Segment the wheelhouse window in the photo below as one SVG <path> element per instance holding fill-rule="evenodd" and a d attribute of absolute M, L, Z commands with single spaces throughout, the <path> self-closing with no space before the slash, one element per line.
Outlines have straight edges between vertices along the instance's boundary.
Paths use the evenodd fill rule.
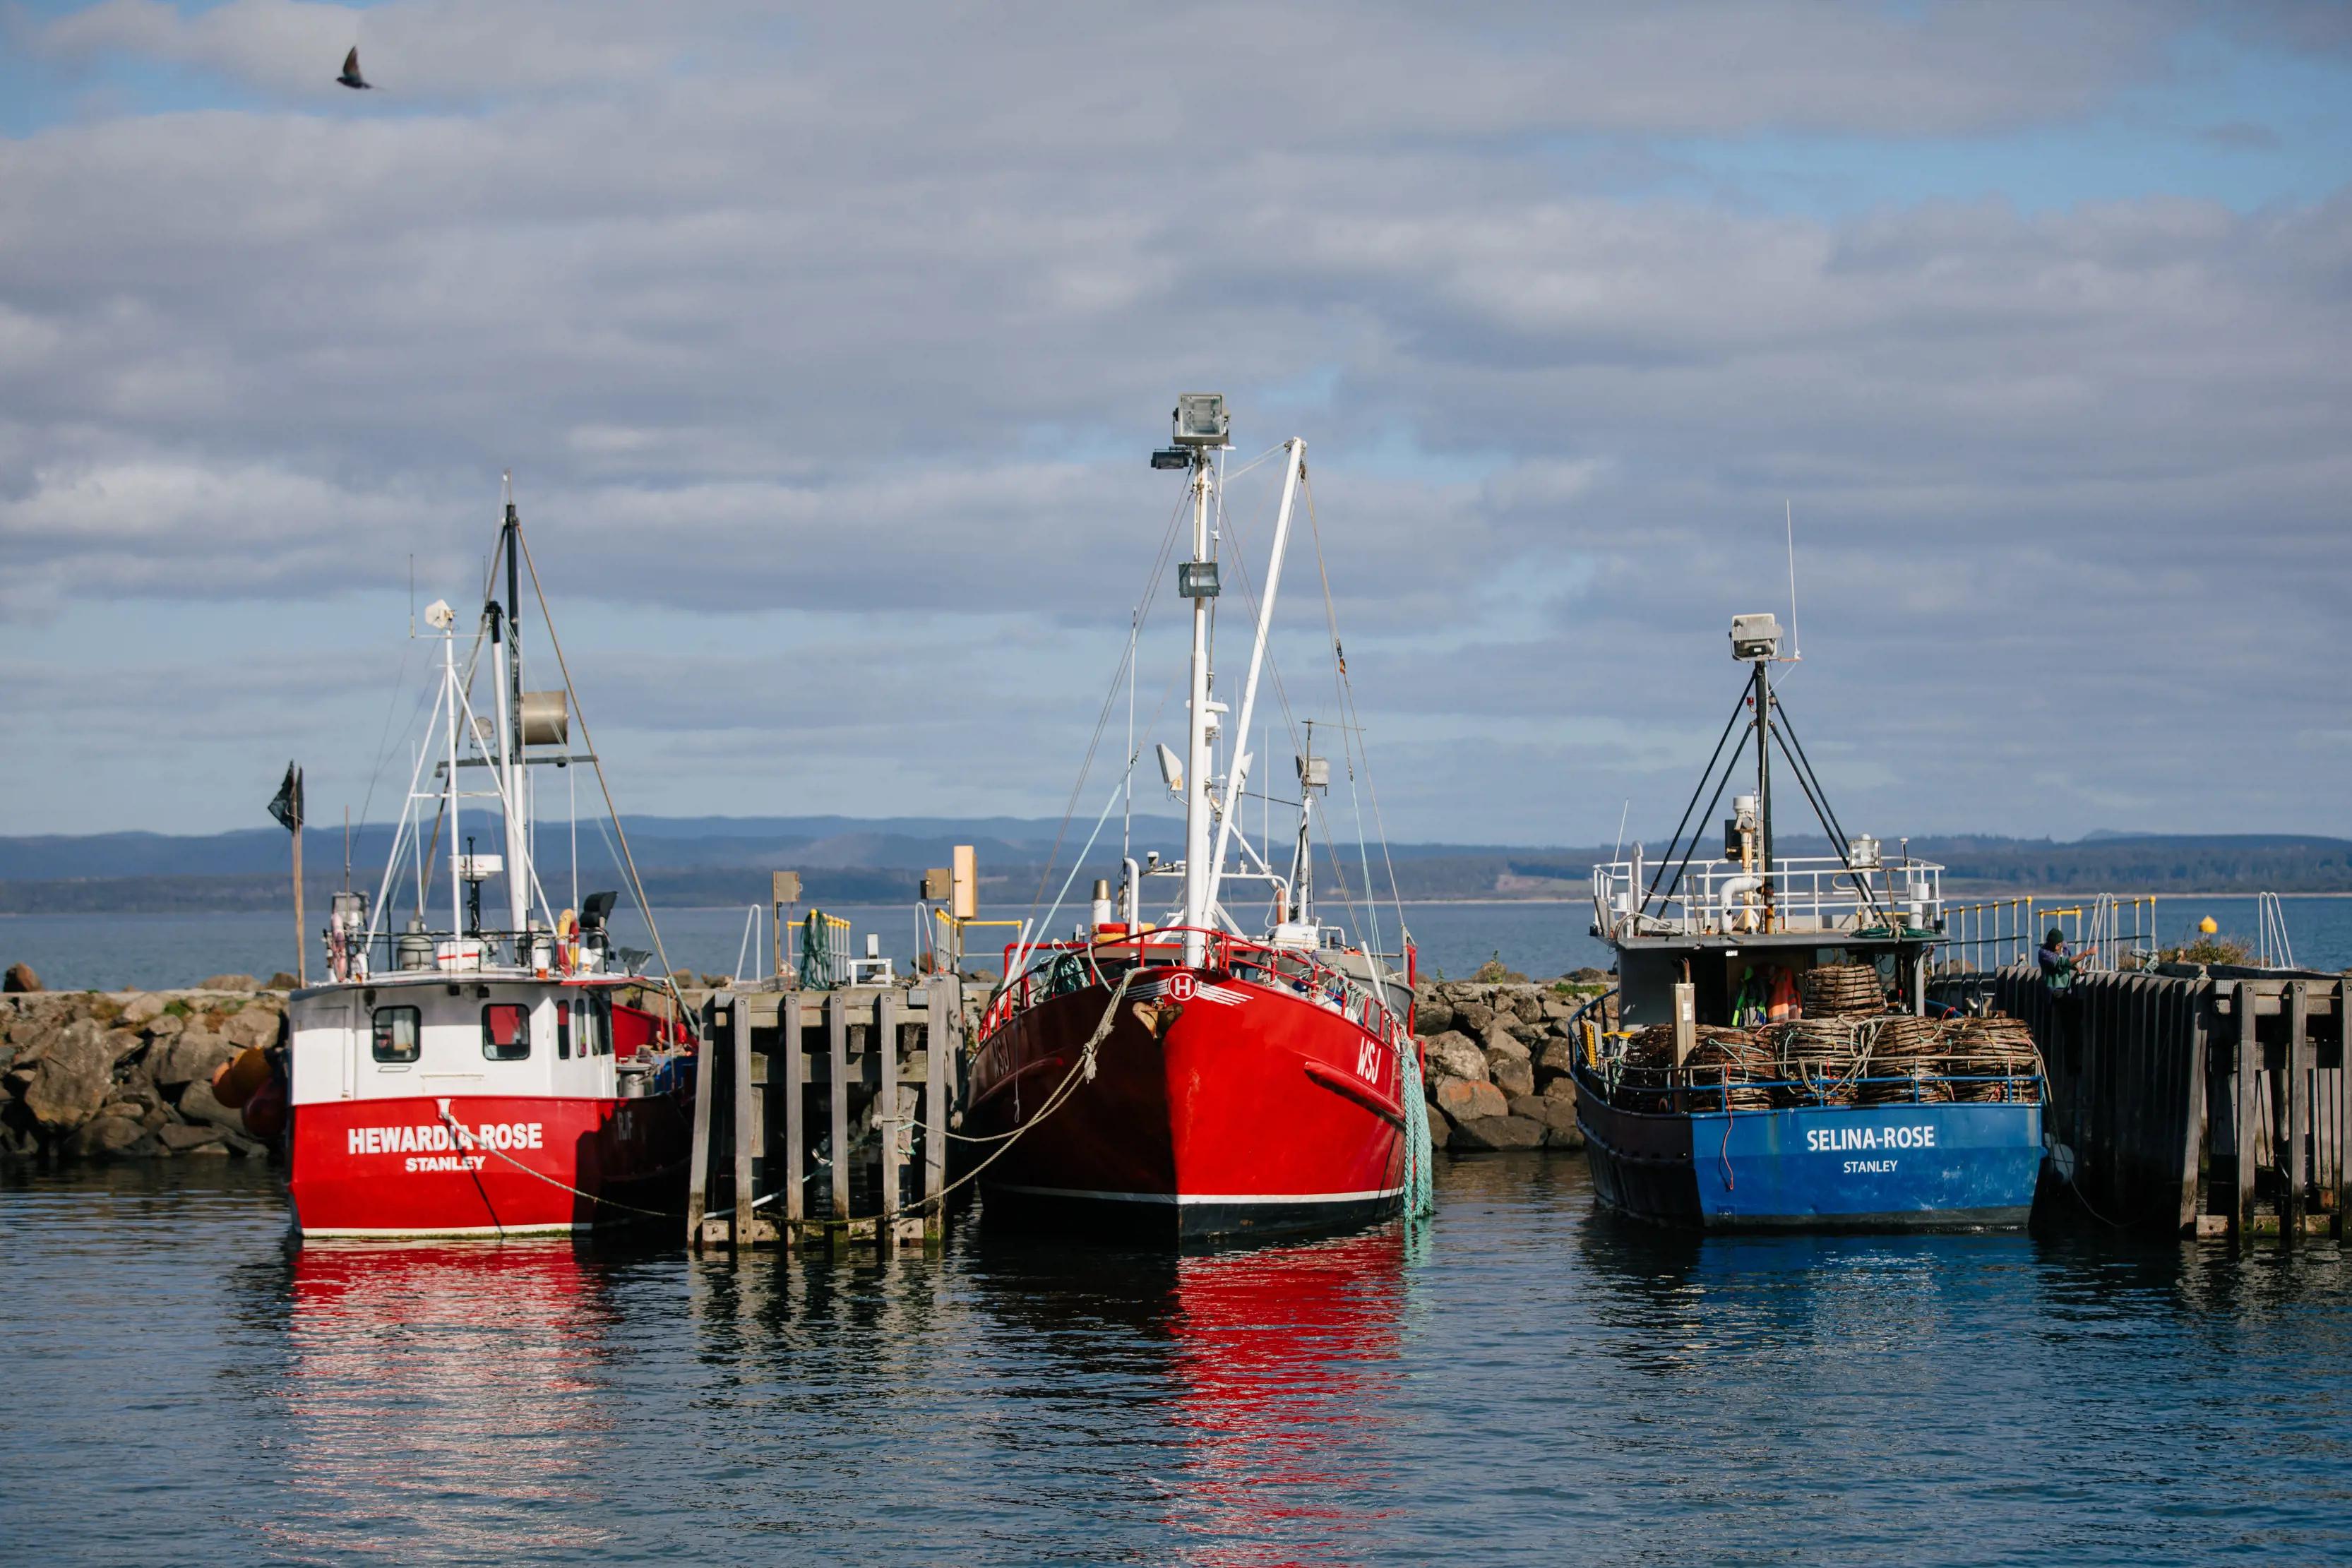
<path fill-rule="evenodd" d="M 411 1063 L 419 1059 L 421 1018 L 420 1009 L 415 1007 L 394 1006 L 376 1009 L 373 1016 L 373 1054 L 374 1061 L 390 1064 Z"/>
<path fill-rule="evenodd" d="M 581 1053 L 584 1056 L 604 1056 L 612 1053 L 611 998 L 609 993 L 600 990 L 590 992 L 583 1001 L 578 1017 L 581 1030 Z"/>
<path fill-rule="evenodd" d="M 567 1000 L 559 1000 L 555 1003 L 556 1040 L 559 1060 L 569 1060 L 572 1052 L 572 1003 Z"/>
<path fill-rule="evenodd" d="M 528 1060 L 530 1051 L 528 1010 L 523 1005 L 492 1003 L 482 1008 L 483 1053 L 486 1059 L 499 1062 Z"/>

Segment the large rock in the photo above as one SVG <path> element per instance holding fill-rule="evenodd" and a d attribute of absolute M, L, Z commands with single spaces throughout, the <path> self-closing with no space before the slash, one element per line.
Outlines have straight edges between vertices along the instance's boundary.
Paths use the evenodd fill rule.
<path fill-rule="evenodd" d="M 173 1124 L 161 1127 L 155 1131 L 156 1141 L 161 1147 L 173 1154 L 184 1154 L 202 1148 L 211 1148 L 226 1154 L 227 1150 L 222 1129 L 210 1125 Z"/>
<path fill-rule="evenodd" d="M 1417 999 L 1415 1008 L 1414 1032 L 1424 1037 L 1433 1037 L 1453 1029 L 1455 1021 L 1455 1012 L 1451 1005 L 1433 996 Z"/>
<path fill-rule="evenodd" d="M 1433 1079 L 1452 1079 L 1483 1082 L 1490 1077 L 1486 1058 L 1474 1042 L 1461 1033 L 1450 1031 L 1426 1040 L 1423 1050 L 1429 1073 Z"/>
<path fill-rule="evenodd" d="M 222 974 L 208 977 L 199 983 L 197 989 L 208 991 L 250 992 L 259 988 L 254 976 L 244 974 Z"/>
<path fill-rule="evenodd" d="M 1546 1098 L 1563 1101 L 1572 1106 L 1579 1097 L 1574 1081 L 1567 1077 L 1559 1077 L 1552 1080 L 1542 1088 L 1541 1094 Z"/>
<path fill-rule="evenodd" d="M 163 998 L 146 991 L 131 994 L 114 1021 L 118 1028 L 135 1029 L 163 1015 L 165 1004 Z"/>
<path fill-rule="evenodd" d="M 188 1030 L 159 1041 L 151 1051 L 147 1070 L 156 1083 L 167 1089 L 199 1081 L 208 1082 L 216 1068 L 239 1054 L 243 1047 L 220 1035 L 200 1030 Z"/>
<path fill-rule="evenodd" d="M 1546 1140 L 1549 1147 L 1582 1147 L 1582 1135 L 1576 1118 L 1574 1101 L 1530 1095 L 1515 1097 L 1509 1103 L 1510 1114 L 1540 1123 L 1547 1128 Z"/>
<path fill-rule="evenodd" d="M 1462 1001 L 1455 1006 L 1455 1027 L 1475 1038 L 1484 1035 L 1495 1019 L 1495 1009 L 1482 1001 Z"/>
<path fill-rule="evenodd" d="M 219 1028 L 218 1035 L 240 1049 L 247 1047 L 267 1047 L 276 1042 L 278 1037 L 279 1017 L 275 1011 L 268 1009 L 249 1006 L 226 1019 Z"/>
<path fill-rule="evenodd" d="M 45 1134 L 54 1136 L 71 1132 L 90 1120 L 111 1095 L 115 1053 L 111 1037 L 94 1021 L 86 1019 L 74 1021 L 44 1040 L 14 1062 L 2 1082 Z"/>
<path fill-rule="evenodd" d="M 1514 1115 L 1505 1114 L 1459 1123 L 1453 1129 L 1447 1145 L 1452 1151 L 1513 1151 L 1540 1148 L 1545 1142 L 1546 1129 L 1542 1123 Z"/>
<path fill-rule="evenodd" d="M 188 1028 L 188 1019 L 184 1015 L 168 1011 L 160 1014 L 143 1024 L 144 1032 L 151 1042 L 184 1033 Z"/>
<path fill-rule="evenodd" d="M 274 973 L 268 985 L 268 989 L 274 991 L 289 991 L 300 988 L 301 982 L 298 976 L 281 970 Z"/>
<path fill-rule="evenodd" d="M 1576 1041 L 1562 1040 L 1549 1042 L 1536 1061 L 1536 1069 L 1539 1080 L 1560 1076 L 1571 1072 L 1581 1053 L 1581 1047 Z"/>
<path fill-rule="evenodd" d="M 1501 1025 L 1489 1026 L 1482 1040 L 1483 1051 L 1490 1062 L 1499 1057 L 1522 1061 L 1529 1061 L 1531 1053 L 1527 1044 Z"/>
<path fill-rule="evenodd" d="M 33 993 L 44 991 L 45 988 L 37 975 L 29 965 L 20 961 L 10 966 L 4 977 L 0 977 L 0 990 L 8 993 Z"/>
<path fill-rule="evenodd" d="M 1435 1103 L 1452 1124 L 1460 1124 L 1485 1118 L 1508 1115 L 1508 1103 L 1504 1094 L 1491 1084 L 1455 1078 L 1443 1081 L 1437 1087 Z"/>
<path fill-rule="evenodd" d="M 65 1152 L 78 1157 L 99 1159 L 132 1158 L 151 1156 L 157 1146 L 154 1138 L 140 1122 L 125 1116 L 110 1114 L 94 1118 L 78 1128 L 64 1142 Z"/>
<path fill-rule="evenodd" d="M 1507 1097 L 1535 1094 L 1536 1083 L 1532 1065 L 1524 1058 L 1509 1058 L 1489 1051 L 1488 1059 L 1493 1085 Z"/>
<path fill-rule="evenodd" d="M 213 1093 L 208 1078 L 189 1082 L 176 1103 L 179 1113 L 186 1121 L 212 1125 L 241 1135 L 243 1128 L 241 1112 L 222 1104 Z"/>

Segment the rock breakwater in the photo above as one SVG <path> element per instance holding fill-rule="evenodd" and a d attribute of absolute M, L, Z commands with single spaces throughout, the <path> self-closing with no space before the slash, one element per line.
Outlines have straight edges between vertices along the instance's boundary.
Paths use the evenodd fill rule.
<path fill-rule="evenodd" d="M 279 1036 L 285 1006 L 284 992 L 259 988 L 249 976 L 220 976 L 194 988 L 153 992 L 52 992 L 25 988 L 0 997 L 0 1157 L 64 1156 L 102 1160 L 261 1156 L 268 1151 L 246 1133 L 239 1113 L 220 1104 L 210 1090 L 214 1071 L 248 1047 L 271 1045 Z"/>
<path fill-rule="evenodd" d="M 1576 1092 L 1572 1076 L 1572 1019 L 1612 983 L 1605 973 L 1587 968 L 1551 981 L 1431 981 L 1417 987 L 1414 1027 L 1423 1042 L 1425 1095 L 1431 1108 L 1433 1144 L 1461 1153 L 1550 1148 L 1580 1149 L 1584 1141 L 1576 1121 Z"/>

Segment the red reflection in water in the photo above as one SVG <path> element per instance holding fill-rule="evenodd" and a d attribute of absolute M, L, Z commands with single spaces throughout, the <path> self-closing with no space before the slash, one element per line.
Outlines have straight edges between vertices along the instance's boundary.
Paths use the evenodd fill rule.
<path fill-rule="evenodd" d="M 351 1552 L 356 1531 L 384 1556 L 475 1554 L 488 1562 L 526 1550 L 594 1547 L 604 1533 L 545 1505 L 602 1496 L 594 1479 L 610 1422 L 590 1373 L 603 1354 L 609 1314 L 571 1244 L 559 1242 L 305 1247 L 293 1265 L 289 1374 L 284 1395 L 291 1432 L 295 1508 L 272 1525 L 289 1550 Z"/>
<path fill-rule="evenodd" d="M 1265 1564 L 1344 1559 L 1376 1521 L 1334 1500 L 1360 1493 L 1385 1467 L 1379 1404 L 1397 1385 L 1404 1290 L 1402 1235 L 1393 1228 L 1335 1242 L 1184 1259 L 1178 1268 L 1175 1365 L 1180 1416 L 1190 1430 L 1195 1452 L 1178 1524 L 1213 1540 L 1187 1558 L 1202 1563 Z"/>

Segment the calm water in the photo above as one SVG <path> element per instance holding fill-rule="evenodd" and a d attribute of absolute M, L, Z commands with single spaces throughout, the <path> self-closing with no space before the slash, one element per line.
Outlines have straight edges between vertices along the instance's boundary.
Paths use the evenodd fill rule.
<path fill-rule="evenodd" d="M 1342 1563 L 2178 1563 L 2339 1560 L 2352 1552 L 2352 1323 L 2336 1244 L 2234 1261 L 2218 1249 L 2021 1237 L 1659 1240 L 1595 1218 L 1580 1156 L 1534 1155 L 1444 1165 L 1431 1229 L 1170 1261 L 1023 1245 L 965 1226 L 941 1258 L 845 1263 L 689 1261 L 683 1255 L 512 1244 L 288 1252 L 283 1205 L 268 1172 L 236 1165 L 173 1171 L 197 1191 L 137 1173 L 0 1176 L 10 1420 L 0 1427 L 0 1533 L 16 1561 L 74 1562 Z"/>
<path fill-rule="evenodd" d="M 247 973 L 267 979 L 276 970 L 292 968 L 295 933 L 289 915 L 0 916 L 0 964 L 28 960 L 52 989 L 184 987 L 217 973 Z M 1404 912 L 1420 946 L 1422 971 L 1464 978 L 1497 953 L 1509 967 L 1539 978 L 1611 962 L 1603 946 L 1588 935 L 1591 915 L 1588 904 L 1408 904 Z M 656 912 L 672 964 L 718 975 L 753 971 L 753 954 L 773 952 L 770 937 L 746 941 L 747 913 L 740 909 L 674 909 Z M 2352 965 L 2352 898 L 2300 897 L 2284 903 L 2295 957 L 2305 965 L 2333 970 Z M 2162 900 L 2157 922 L 2161 939 L 2176 943 L 2202 915 L 2210 915 L 2226 932 L 2251 938 L 2257 926 L 2252 898 L 2185 898 Z M 867 932 L 882 936 L 882 951 L 903 962 L 915 949 L 915 921 L 910 907 L 843 907 L 833 912 L 853 919 L 860 952 Z M 624 945 L 650 948 L 642 922 L 631 912 L 615 915 L 615 936 Z M 1382 946 L 1393 949 L 1393 908 L 1381 914 Z M 987 933 L 989 964 L 1011 934 L 1001 929 Z M 984 909 L 991 917 L 1020 917 L 1027 909 Z M 772 958 L 762 958 L 755 967 L 765 974 Z"/>

